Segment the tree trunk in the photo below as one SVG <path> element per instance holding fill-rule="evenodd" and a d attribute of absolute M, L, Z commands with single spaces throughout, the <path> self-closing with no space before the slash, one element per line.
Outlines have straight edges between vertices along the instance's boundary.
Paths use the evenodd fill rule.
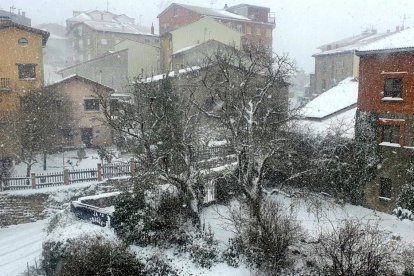
<path fill-rule="evenodd" d="M 43 170 L 46 171 L 47 169 L 47 154 L 45 150 L 43 153 Z"/>

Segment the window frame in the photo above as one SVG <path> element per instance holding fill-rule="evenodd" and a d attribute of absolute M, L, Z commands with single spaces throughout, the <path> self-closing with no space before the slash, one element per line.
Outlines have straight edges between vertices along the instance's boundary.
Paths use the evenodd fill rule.
<path fill-rule="evenodd" d="M 404 85 L 403 78 L 399 77 L 388 77 L 384 78 L 384 98 L 394 98 L 402 99 L 403 97 L 403 93 Z M 387 85 L 387 81 L 390 82 L 394 82 L 392 83 Z"/>
<path fill-rule="evenodd" d="M 23 64 L 17 64 L 18 70 L 18 74 L 19 80 L 35 80 L 36 78 L 36 68 L 37 64 L 30 63 L 27 63 Z M 30 76 L 27 76 L 23 75 L 23 68 L 29 67 L 30 65 L 30 70 L 27 68 L 26 69 L 26 74 Z M 28 71 L 32 71 L 32 72 L 27 73 Z"/>
<path fill-rule="evenodd" d="M 84 111 L 87 112 L 95 112 L 100 111 L 100 106 L 99 99 L 95 99 L 91 98 L 89 99 L 84 99 Z M 88 104 L 88 102 L 94 102 L 94 104 Z M 90 108 L 93 107 L 95 108 Z"/>
<path fill-rule="evenodd" d="M 404 138 L 405 128 L 405 120 L 399 119 L 388 119 L 380 118 L 378 122 L 379 130 L 379 143 L 380 145 L 391 146 L 397 146 L 404 147 L 404 143 L 405 137 Z M 396 128 L 397 126 L 399 130 L 399 136 L 398 143 L 395 142 L 397 141 L 392 141 L 391 136 L 389 138 L 391 139 L 386 139 L 388 134 L 385 133 L 387 127 L 388 128 L 392 128 L 392 127 Z M 388 135 L 392 135 L 393 132 L 392 132 Z"/>

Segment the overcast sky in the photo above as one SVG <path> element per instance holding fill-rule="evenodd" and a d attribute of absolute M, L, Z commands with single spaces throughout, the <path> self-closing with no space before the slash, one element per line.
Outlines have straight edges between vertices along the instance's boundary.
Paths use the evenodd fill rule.
<path fill-rule="evenodd" d="M 296 60 L 298 66 L 309 72 L 313 72 L 314 64 L 312 54 L 318 52 L 316 47 L 323 44 L 358 34 L 367 28 L 375 28 L 384 33 L 387 29 L 394 30 L 397 25 L 402 25 L 405 17 L 405 26 L 414 27 L 414 4 L 412 0 L 296 0 L 175 0 L 94 0 L 0 0 L 0 9 L 9 10 L 10 6 L 23 9 L 32 20 L 32 26 L 42 23 L 47 23 L 51 22 L 65 25 L 65 20 L 72 16 L 72 10 L 84 10 L 95 9 L 106 10 L 108 1 L 109 10 L 115 13 L 124 13 L 129 16 L 135 18 L 137 23 L 149 26 L 153 23 L 158 30 L 158 21 L 156 16 L 171 3 L 175 2 L 215 8 L 223 8 L 226 3 L 230 6 L 241 3 L 245 3 L 266 6 L 271 8 L 271 12 L 275 12 L 277 25 L 274 31 L 274 51 L 281 53 L 287 53 Z"/>

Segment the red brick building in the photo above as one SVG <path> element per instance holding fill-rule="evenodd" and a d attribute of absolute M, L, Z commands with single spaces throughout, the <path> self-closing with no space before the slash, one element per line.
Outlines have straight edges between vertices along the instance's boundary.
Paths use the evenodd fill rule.
<path fill-rule="evenodd" d="M 360 56 L 359 73 L 358 113 L 356 129 L 360 131 L 360 135 L 365 131 L 373 133 L 373 138 L 372 142 L 377 156 L 377 167 L 374 177 L 365 190 L 365 195 L 368 205 L 377 209 L 389 211 L 396 207 L 403 185 L 407 183 L 409 177 L 407 172 L 413 162 L 414 134 L 414 29 L 408 29 L 394 34 L 361 48 L 355 55 Z M 371 118 L 371 123 L 367 124 L 364 118 Z M 373 156 L 365 156 L 366 159 L 372 159 Z"/>
<path fill-rule="evenodd" d="M 192 48 L 210 40 L 215 40 L 226 45 L 233 46 L 239 49 L 250 44 L 259 44 L 272 49 L 272 32 L 275 27 L 275 17 L 270 12 L 269 8 L 243 4 L 221 9 L 216 9 L 173 3 L 158 15 L 161 46 L 161 68 L 164 70 L 173 70 L 172 63 L 172 56 L 176 53 L 188 48 Z"/>

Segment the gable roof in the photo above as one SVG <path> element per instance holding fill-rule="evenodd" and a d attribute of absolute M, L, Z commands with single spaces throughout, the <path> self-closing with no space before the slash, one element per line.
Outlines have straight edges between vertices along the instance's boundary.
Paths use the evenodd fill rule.
<path fill-rule="evenodd" d="M 104 58 L 108 56 L 114 55 L 125 51 L 128 51 L 128 49 L 121 49 L 123 50 L 115 51 L 116 52 L 110 51 L 105 53 L 99 56 L 92 59 L 81 62 L 64 68 L 56 72 L 58 73 L 62 73 L 62 72 L 72 68 L 76 67 L 80 65 L 86 64 L 100 59 Z"/>
<path fill-rule="evenodd" d="M 336 86 L 323 93 L 305 105 L 303 109 L 303 116 L 310 119 L 321 120 L 332 115 L 355 106 L 357 104 L 358 92 L 358 81 L 352 77 L 349 77 L 342 81 Z"/>
<path fill-rule="evenodd" d="M 11 28 L 15 28 L 29 32 L 39 35 L 42 37 L 42 46 L 45 46 L 50 35 L 50 33 L 49 32 L 34 28 L 19 24 L 16 23 L 10 20 L 0 20 L 0 30 L 2 29 Z"/>
<path fill-rule="evenodd" d="M 161 16 L 168 10 L 175 5 L 192 11 L 203 16 L 208 16 L 216 18 L 234 19 L 239 20 L 247 21 L 251 21 L 250 19 L 244 16 L 236 14 L 233 13 L 222 9 L 216 9 L 203 7 L 184 4 L 174 3 L 173 3 L 169 6 L 162 12 L 158 15 L 158 19 Z"/>
<path fill-rule="evenodd" d="M 93 30 L 105 32 L 120 33 L 138 35 L 142 35 L 155 37 L 156 35 L 146 32 L 141 31 L 138 27 L 132 24 L 116 22 L 98 21 L 86 20 L 88 21 L 84 21 L 80 22 L 74 24 L 68 32 L 72 30 L 77 26 L 82 25 L 82 24 L 92 29 Z"/>
<path fill-rule="evenodd" d="M 54 83 L 47 86 L 45 87 L 51 87 L 56 86 L 74 81 L 75 80 L 76 80 L 89 83 L 95 86 L 97 86 L 109 91 L 114 91 L 114 89 L 99 83 L 84 77 L 76 74 L 69 76 Z"/>
<path fill-rule="evenodd" d="M 376 41 L 358 49 L 357 55 L 361 55 L 365 54 L 381 52 L 399 52 L 414 51 L 414 28 L 410 28 L 399 32 L 394 33 L 391 35 Z"/>

